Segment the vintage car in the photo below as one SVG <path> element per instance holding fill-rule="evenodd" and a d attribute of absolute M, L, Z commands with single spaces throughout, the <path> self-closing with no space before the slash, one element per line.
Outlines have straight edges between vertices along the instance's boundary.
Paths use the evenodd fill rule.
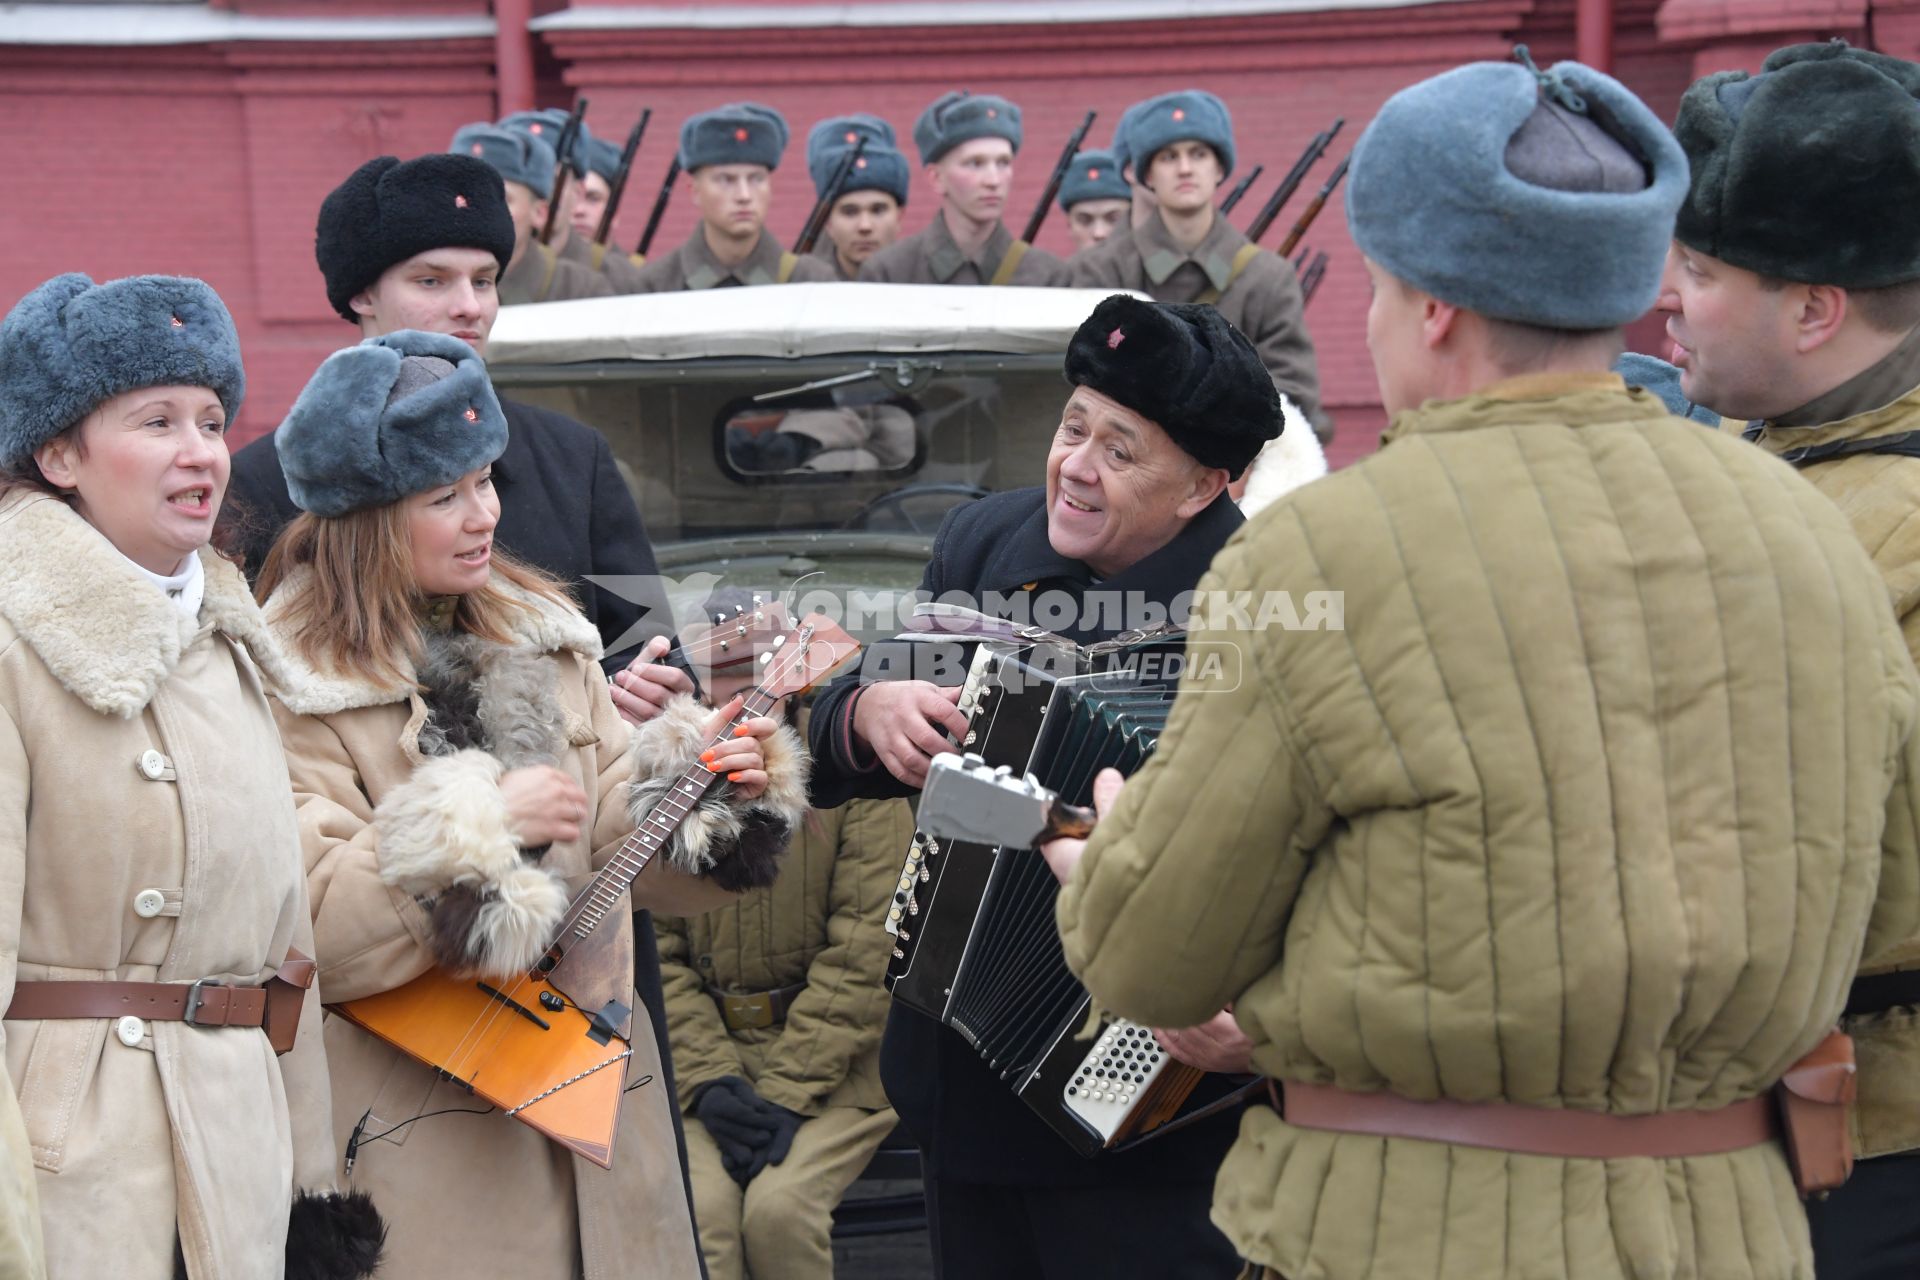
<path fill-rule="evenodd" d="M 1108 291 L 830 283 L 618 297 L 503 309 L 489 342 L 489 367 L 503 394 L 568 413 L 605 433 L 635 492 L 680 616 L 720 577 L 729 586 L 860 604 L 842 619 L 859 639 L 871 640 L 898 630 L 897 600 L 916 586 L 945 511 L 992 491 L 1038 484 L 1067 390 L 1061 372 L 1068 339 Z"/>

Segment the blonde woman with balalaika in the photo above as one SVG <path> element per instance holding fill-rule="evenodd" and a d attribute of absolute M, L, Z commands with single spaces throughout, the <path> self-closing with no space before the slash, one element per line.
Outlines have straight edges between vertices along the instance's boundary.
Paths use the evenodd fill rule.
<path fill-rule="evenodd" d="M 258 583 L 271 627 L 306 680 L 278 709 L 295 790 L 325 999 L 335 1122 L 347 1179 L 378 1196 L 390 1224 L 386 1273 L 409 1280 L 480 1277 L 697 1277 L 699 1265 L 657 1041 L 633 987 L 632 911 L 700 912 L 770 879 L 804 803 L 804 757 L 791 732 L 734 704 L 711 715 L 687 698 L 636 733 L 615 713 L 600 666 L 600 638 L 555 583 L 503 556 L 491 541 L 501 502 L 491 471 L 508 431 L 480 360 L 457 338 L 401 331 L 335 354 L 324 363 L 277 433 L 277 449 L 301 515 L 278 540 Z"/>

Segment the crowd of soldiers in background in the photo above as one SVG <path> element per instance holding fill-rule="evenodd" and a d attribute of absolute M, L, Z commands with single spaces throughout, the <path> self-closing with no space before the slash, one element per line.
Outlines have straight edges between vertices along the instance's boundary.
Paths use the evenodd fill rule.
<path fill-rule="evenodd" d="M 1339 130 L 1340 120 L 1317 136 L 1242 231 L 1226 218 L 1262 175 L 1258 164 L 1227 190 L 1237 166 L 1229 109 L 1212 93 L 1190 89 L 1143 100 L 1124 111 L 1109 149 L 1083 148 L 1096 117 L 1089 112 L 1056 161 L 1039 203 L 1017 239 L 1004 222 L 1024 126 L 1019 106 L 998 96 L 951 91 L 927 106 L 912 129 L 923 182 L 940 203 L 925 229 L 903 237 L 901 221 L 913 187 L 911 166 L 889 122 L 865 113 L 822 119 L 808 133 L 805 155 L 816 203 L 791 250 L 765 230 L 776 172 L 787 150 L 790 127 L 778 111 L 752 102 L 728 105 L 689 118 L 637 245 L 631 252 L 610 236 L 651 112 L 643 113 L 621 148 L 587 129 L 584 107 L 523 112 L 458 130 L 449 149 L 485 159 L 504 179 L 516 230 L 514 258 L 499 284 L 502 305 L 742 285 L 855 280 L 891 283 L 1100 287 L 1137 290 L 1163 302 L 1210 303 L 1253 341 L 1282 395 L 1327 439 L 1332 423 L 1320 405 L 1317 365 L 1301 312 L 1326 269 L 1327 255 L 1306 249 L 1287 261 L 1346 172 L 1337 165 L 1273 254 L 1258 245 Z M 701 220 L 681 246 L 650 254 L 663 214 L 683 178 Z M 1066 216 L 1078 252 L 1065 261 L 1032 244 L 1055 204 Z"/>

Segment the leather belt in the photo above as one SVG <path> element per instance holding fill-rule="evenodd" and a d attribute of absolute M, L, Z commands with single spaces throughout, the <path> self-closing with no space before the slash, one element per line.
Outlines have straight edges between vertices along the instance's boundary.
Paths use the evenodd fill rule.
<path fill-rule="evenodd" d="M 265 988 L 254 986 L 232 986 L 204 979 L 190 984 L 105 981 L 54 981 L 17 983 L 12 1002 L 4 1016 L 7 1020 L 76 1019 L 112 1019 L 130 1015 L 149 1020 L 180 1021 L 199 1028 L 264 1026 L 267 1003 Z"/>
<path fill-rule="evenodd" d="M 761 993 L 729 993 L 710 987 L 708 991 L 715 1001 L 727 1028 L 734 1031 L 770 1028 L 784 1023 L 791 1005 L 808 986 L 803 982 Z"/>
<path fill-rule="evenodd" d="M 1920 1006 L 1920 968 L 1857 977 L 1852 984 L 1844 1012 L 1849 1017 L 1878 1013 L 1902 1006 Z"/>
<path fill-rule="evenodd" d="M 1779 1133 L 1773 1097 L 1762 1095 L 1713 1110 L 1680 1110 L 1633 1116 L 1528 1106 L 1502 1102 L 1471 1103 L 1445 1099 L 1418 1101 L 1387 1093 L 1357 1093 L 1326 1085 L 1286 1082 L 1279 1091 L 1268 1081 L 1277 1107 L 1288 1124 L 1303 1128 L 1424 1140 L 1540 1156 L 1601 1159 L 1639 1157 L 1672 1159 L 1726 1153 L 1771 1142 Z"/>

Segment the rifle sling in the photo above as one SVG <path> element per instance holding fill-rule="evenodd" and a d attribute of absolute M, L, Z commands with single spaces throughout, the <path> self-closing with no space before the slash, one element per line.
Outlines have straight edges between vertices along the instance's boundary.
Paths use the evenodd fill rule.
<path fill-rule="evenodd" d="M 798 255 L 789 251 L 782 251 L 777 276 L 777 283 L 783 284 L 791 282 L 792 277 L 799 261 Z"/>
<path fill-rule="evenodd" d="M 1195 297 L 1194 302 L 1200 304 L 1217 305 L 1226 290 L 1232 286 L 1261 251 L 1257 244 L 1250 242 L 1241 247 L 1236 253 L 1232 261 L 1230 273 L 1226 284 L 1220 288 L 1209 287 Z"/>
<path fill-rule="evenodd" d="M 594 242 L 591 247 L 591 264 L 596 271 L 601 269 L 607 252 L 607 245 L 603 242 Z"/>
<path fill-rule="evenodd" d="M 1030 246 L 1025 240 L 1015 239 L 988 282 L 989 286 L 1008 286 Z"/>

